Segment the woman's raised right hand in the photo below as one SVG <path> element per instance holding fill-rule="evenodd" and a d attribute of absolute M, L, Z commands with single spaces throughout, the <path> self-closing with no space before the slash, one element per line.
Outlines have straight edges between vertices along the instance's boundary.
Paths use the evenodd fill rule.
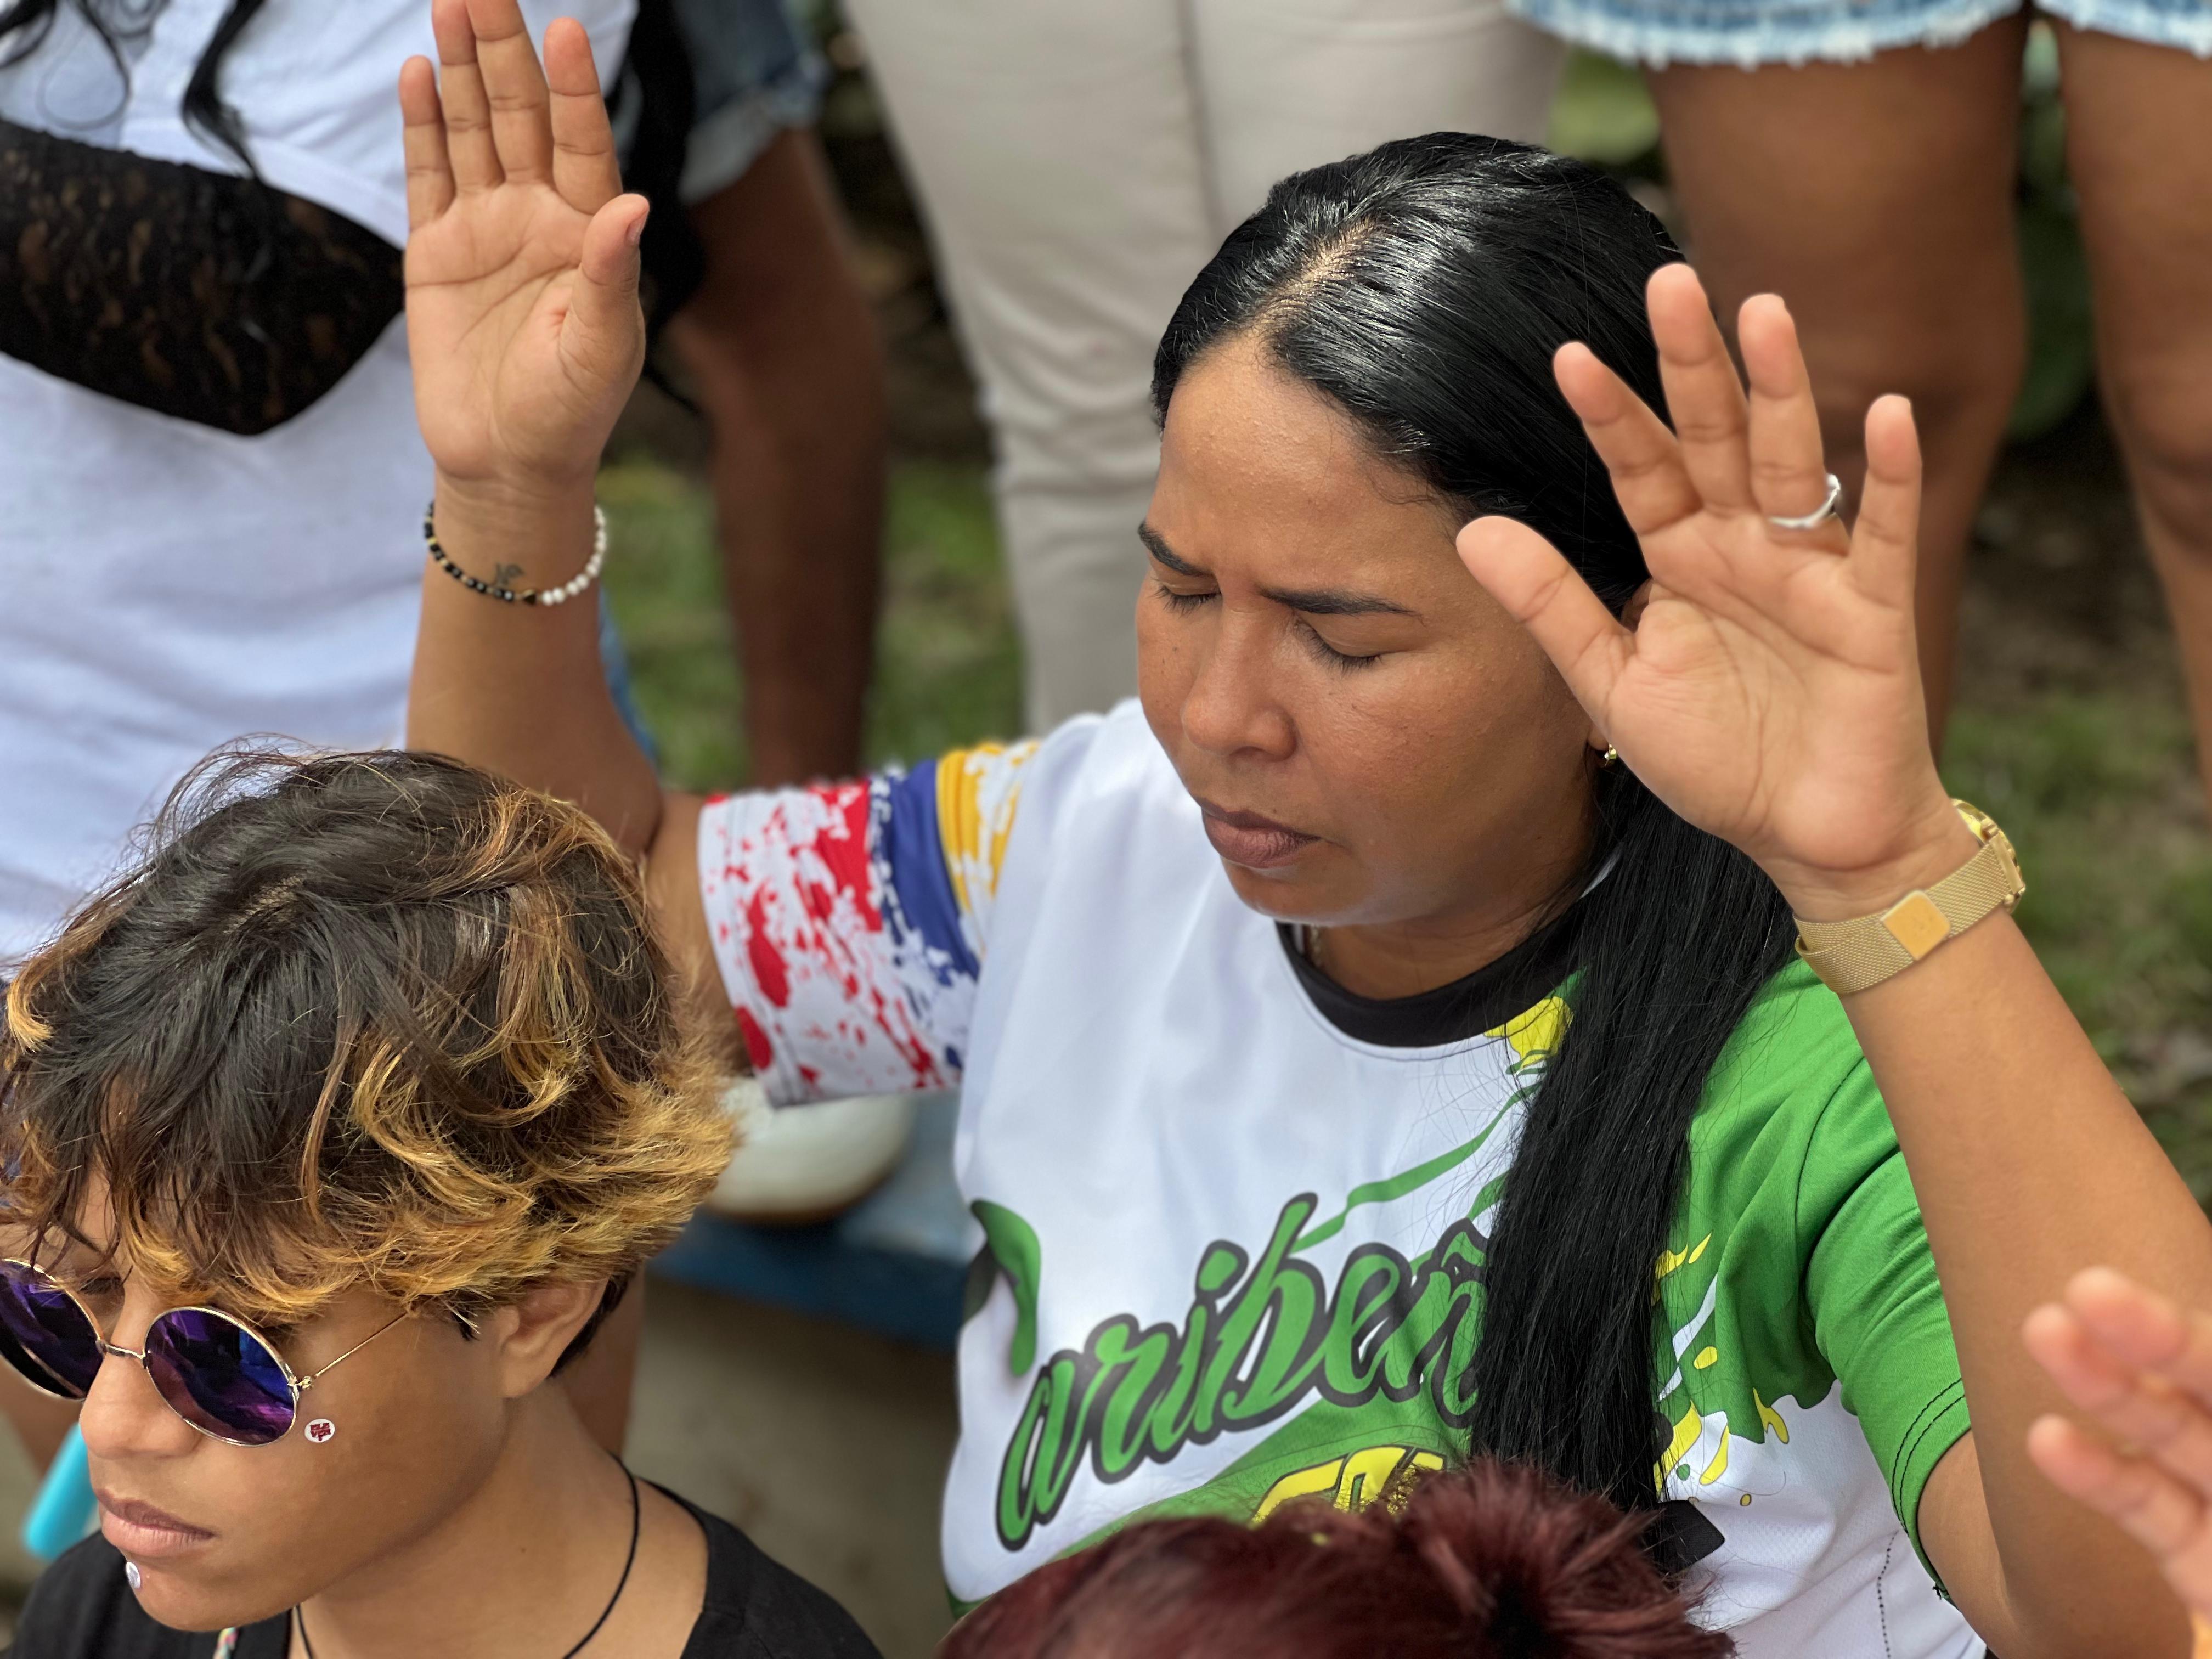
<path fill-rule="evenodd" d="M 1835 921 L 1881 909 L 1963 865 L 1977 844 L 1948 803 L 1930 750 L 1914 635 L 1914 561 L 1921 462 L 1909 410 L 1899 398 L 1878 401 L 1867 419 L 1868 477 L 1856 526 L 1831 519 L 1807 530 L 1787 523 L 1821 503 L 1826 479 L 1818 410 L 1790 315 L 1773 295 L 1746 303 L 1740 333 L 1752 380 L 1747 398 L 1695 274 L 1678 264 L 1652 276 L 1647 299 L 1673 428 L 1584 345 L 1568 344 L 1556 356 L 1557 380 L 1604 465 L 1652 576 L 1647 603 L 1632 622 L 1618 621 L 1557 550 L 1529 526 L 1499 516 L 1475 520 L 1458 540 L 1467 567 L 1533 635 L 1622 760 L 1676 813 L 1757 860 L 1802 918 Z"/>
<path fill-rule="evenodd" d="M 517 0 L 432 0 L 441 68 L 416 58 L 401 72 L 410 230 L 405 260 L 408 325 L 419 421 L 444 487 L 526 494 L 589 485 L 607 438 L 642 366 L 645 331 L 637 292 L 645 199 L 622 194 L 619 166 L 588 39 L 580 25 L 565 18 L 548 29 L 543 71 Z"/>

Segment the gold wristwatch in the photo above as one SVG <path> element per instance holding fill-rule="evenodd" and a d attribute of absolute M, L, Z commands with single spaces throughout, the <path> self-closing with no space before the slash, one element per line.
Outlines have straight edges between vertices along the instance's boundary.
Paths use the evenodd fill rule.
<path fill-rule="evenodd" d="M 1909 968 L 1948 940 L 2001 908 L 2011 912 L 2026 890 L 2013 844 L 1992 818 L 1966 801 L 1954 799 L 1954 806 L 1983 844 L 1979 851 L 1956 872 L 1925 890 L 1915 890 L 1884 912 L 1845 921 L 1818 923 L 1799 920 L 1798 954 L 1830 988 L 1841 996 L 1867 989 Z"/>

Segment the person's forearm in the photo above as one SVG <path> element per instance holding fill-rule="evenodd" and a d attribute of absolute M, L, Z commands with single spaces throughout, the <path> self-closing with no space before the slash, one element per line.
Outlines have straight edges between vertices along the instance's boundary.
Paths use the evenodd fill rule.
<path fill-rule="evenodd" d="M 713 479 L 726 589 L 744 675 L 744 719 L 753 783 L 770 787 L 850 775 L 859 768 L 876 621 L 883 493 L 882 434 L 864 395 L 838 410 L 819 407 L 855 378 L 822 361 L 834 356 L 835 342 L 815 344 L 794 367 L 811 369 L 803 397 L 787 398 L 785 386 L 738 385 L 736 367 L 681 329 L 682 318 L 670 337 L 682 343 L 714 426 Z"/>
<path fill-rule="evenodd" d="M 1998 914 L 1952 940 L 1917 966 L 1844 1001 L 1888 1108 L 1917 1194 L 1956 1338 L 1984 1495 L 2014 1631 L 1982 1632 L 2007 1659 L 2125 1653 L 2146 1658 L 2188 1651 L 2187 1626 L 2148 1558 L 2116 1528 L 2090 1518 L 2040 1475 L 2026 1452 L 2030 1423 L 2065 1403 L 2021 1343 L 2021 1324 L 2030 1310 L 2057 1297 L 2072 1274 L 2094 1263 L 2114 1265 L 2191 1306 L 2212 1305 L 2212 1227 L 2106 1070 L 2009 915 Z"/>
<path fill-rule="evenodd" d="M 564 605 L 549 607 L 504 603 L 469 590 L 426 560 L 422 615 L 411 687 L 408 738 L 410 746 L 445 753 L 580 804 L 599 819 L 624 848 L 641 854 L 649 848 L 660 821 L 662 797 L 653 769 L 630 735 L 607 690 L 599 651 L 599 592 L 596 586 Z M 593 539 L 591 481 L 539 494 L 465 489 L 441 477 L 434 519 L 441 544 L 455 563 L 472 574 L 524 587 L 556 587 L 585 568 Z"/>
<path fill-rule="evenodd" d="M 714 432 L 713 477 L 728 601 L 745 675 L 744 720 L 754 784 L 769 786 L 850 775 L 859 765 L 875 635 L 883 521 L 885 430 L 884 356 L 872 307 L 854 273 L 826 166 L 813 135 L 793 130 L 780 135 L 738 181 L 689 209 L 690 222 L 708 254 L 705 283 L 668 327 Z"/>

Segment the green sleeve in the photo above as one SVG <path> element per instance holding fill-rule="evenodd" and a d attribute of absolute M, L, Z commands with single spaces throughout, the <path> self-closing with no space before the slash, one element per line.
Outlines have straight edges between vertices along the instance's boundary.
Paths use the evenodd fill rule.
<path fill-rule="evenodd" d="M 1841 1383 L 1843 1403 L 1856 1415 L 1888 1483 L 1894 1509 L 1931 1577 L 1936 1577 L 1920 1539 L 1917 1514 L 1928 1479 L 1938 1462 L 1971 1426 L 1951 1327 L 1913 1187 L 1882 1099 L 1863 1060 L 1850 1073 L 1823 1112 L 1808 1147 L 1798 1197 L 1798 1237 L 1807 1248 L 1806 1293 L 1819 1348 Z"/>

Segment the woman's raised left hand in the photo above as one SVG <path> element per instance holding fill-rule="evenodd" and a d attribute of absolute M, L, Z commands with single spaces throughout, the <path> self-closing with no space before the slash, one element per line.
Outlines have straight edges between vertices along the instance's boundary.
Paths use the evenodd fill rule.
<path fill-rule="evenodd" d="M 1854 529 L 1833 519 L 1813 531 L 1779 528 L 1771 519 L 1812 514 L 1826 495 L 1818 415 L 1792 321 L 1779 298 L 1759 295 L 1743 306 L 1738 331 L 1751 383 L 1747 398 L 1695 274 L 1679 264 L 1655 273 L 1647 295 L 1674 430 L 1583 345 L 1566 345 L 1554 361 L 1558 381 L 1602 459 L 1653 577 L 1632 627 L 1616 619 L 1557 550 L 1528 526 L 1494 516 L 1466 526 L 1458 544 L 1467 567 L 1540 642 L 1595 724 L 1640 779 L 1684 818 L 1742 848 L 1766 870 L 1800 916 L 1836 921 L 1879 909 L 1947 874 L 1972 854 L 1973 840 L 1949 805 L 1931 754 L 1914 633 L 1914 564 L 1921 463 L 1910 407 L 1899 397 L 1879 400 L 1866 417 L 1868 475 Z"/>
<path fill-rule="evenodd" d="M 441 487 L 535 495 L 589 487 L 603 447 L 642 365 L 646 332 L 638 298 L 638 242 L 648 207 L 642 197 L 622 195 L 619 166 L 588 39 L 579 23 L 562 19 L 549 28 L 543 70 L 517 0 L 432 0 L 441 67 L 416 58 L 401 73 L 410 230 L 405 260 L 408 325 L 420 427 L 441 474 Z"/>

